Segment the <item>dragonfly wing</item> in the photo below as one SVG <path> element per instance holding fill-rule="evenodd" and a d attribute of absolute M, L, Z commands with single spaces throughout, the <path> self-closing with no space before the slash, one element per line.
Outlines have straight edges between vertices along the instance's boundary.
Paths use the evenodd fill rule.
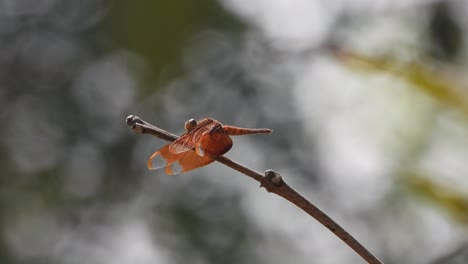
<path fill-rule="evenodd" d="M 169 149 L 171 153 L 177 154 L 188 151 L 194 148 L 196 143 L 194 142 L 193 138 L 194 134 L 193 134 L 188 133 L 183 135 L 173 142 L 174 143 L 169 144 Z"/>
<path fill-rule="evenodd" d="M 215 160 L 207 156 L 200 156 L 196 153 L 194 151 L 190 151 L 183 154 L 186 154 L 177 162 L 176 166 L 172 166 L 179 170 L 183 173 L 202 167 L 211 163 Z"/>
<path fill-rule="evenodd" d="M 149 159 L 147 164 L 149 169 L 152 170 L 164 168 L 166 174 L 169 175 L 180 174 L 206 165 L 213 162 L 214 160 L 207 156 L 203 157 L 199 156 L 193 151 L 188 151 L 176 154 L 172 153 L 170 149 L 171 144 L 169 144 L 154 153 Z"/>
<path fill-rule="evenodd" d="M 172 143 L 169 149 L 171 152 L 176 154 L 180 153 L 197 148 L 197 153 L 203 155 L 203 151 L 198 151 L 199 143 L 200 139 L 205 135 L 211 132 L 217 125 L 220 126 L 219 122 L 215 122 L 214 120 L 210 119 L 204 119 L 192 130 L 182 135 L 176 140 Z"/>
<path fill-rule="evenodd" d="M 179 154 L 175 154 L 171 153 L 169 149 L 171 144 L 168 144 L 151 155 L 147 163 L 148 169 L 153 170 L 165 167 L 169 164 L 170 164 L 181 158 Z"/>

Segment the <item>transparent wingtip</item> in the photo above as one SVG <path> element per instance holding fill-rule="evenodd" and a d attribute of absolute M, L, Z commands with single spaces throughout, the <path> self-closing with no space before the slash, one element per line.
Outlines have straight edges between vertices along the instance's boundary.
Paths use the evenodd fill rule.
<path fill-rule="evenodd" d="M 156 152 L 148 159 L 147 166 L 149 170 L 153 170 L 165 167 L 166 165 L 166 160 L 157 152 Z"/>
<path fill-rule="evenodd" d="M 167 166 L 165 170 L 167 175 L 181 174 L 183 172 L 183 168 L 182 167 L 178 161 L 175 162 Z"/>

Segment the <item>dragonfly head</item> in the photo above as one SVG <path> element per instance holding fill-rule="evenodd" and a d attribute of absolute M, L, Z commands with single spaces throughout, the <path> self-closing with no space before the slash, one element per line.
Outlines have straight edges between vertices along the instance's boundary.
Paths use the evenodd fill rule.
<path fill-rule="evenodd" d="M 184 125 L 186 131 L 189 132 L 194 129 L 197 125 L 197 121 L 194 119 L 190 119 L 186 121 Z"/>

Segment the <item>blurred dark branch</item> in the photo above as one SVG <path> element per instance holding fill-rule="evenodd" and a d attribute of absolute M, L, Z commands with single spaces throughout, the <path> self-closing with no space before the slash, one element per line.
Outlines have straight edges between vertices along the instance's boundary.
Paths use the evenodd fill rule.
<path fill-rule="evenodd" d="M 272 170 L 268 170 L 263 174 L 250 169 L 230 159 L 223 156 L 212 156 L 212 158 L 221 163 L 250 177 L 259 182 L 261 187 L 263 187 L 269 192 L 274 193 L 284 198 L 303 210 L 314 218 L 327 228 L 344 242 L 365 260 L 369 263 L 376 264 L 383 263 L 371 253 L 350 234 L 326 214 L 306 199 L 285 183 L 281 176 L 276 172 Z M 127 117 L 126 122 L 136 134 L 150 134 L 157 137 L 171 142 L 177 139 L 178 136 L 156 127 L 144 121 L 136 116 L 131 115 Z"/>

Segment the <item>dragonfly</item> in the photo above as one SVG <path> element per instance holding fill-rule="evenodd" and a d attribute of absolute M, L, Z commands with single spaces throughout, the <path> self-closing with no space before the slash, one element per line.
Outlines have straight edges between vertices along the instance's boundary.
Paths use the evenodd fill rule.
<path fill-rule="evenodd" d="M 148 160 L 147 165 L 150 170 L 160 169 L 164 168 L 165 173 L 168 175 L 181 174 L 207 165 L 213 162 L 215 157 L 225 154 L 232 148 L 233 142 L 230 136 L 234 136 L 256 134 L 271 134 L 273 131 L 267 128 L 247 128 L 225 125 L 214 119 L 210 118 L 206 118 L 197 122 L 194 118 L 186 121 L 184 127 L 186 132 L 173 142 L 166 145 L 152 154 Z"/>

